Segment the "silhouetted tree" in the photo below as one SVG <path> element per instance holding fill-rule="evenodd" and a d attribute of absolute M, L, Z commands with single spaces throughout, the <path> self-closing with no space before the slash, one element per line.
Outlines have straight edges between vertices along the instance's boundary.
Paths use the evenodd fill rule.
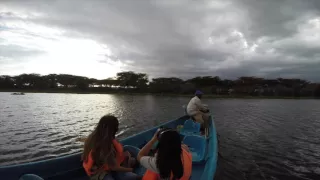
<path fill-rule="evenodd" d="M 152 79 L 152 80 L 149 85 L 150 89 L 151 92 L 162 93 L 180 93 L 180 86 L 183 82 L 183 80 L 178 78 L 172 77 L 170 78 L 156 78 Z"/>
<path fill-rule="evenodd" d="M 74 87 L 76 83 L 75 76 L 66 74 L 59 74 L 57 77 L 57 79 L 58 83 L 65 87 L 65 88 L 68 87 Z"/>
<path fill-rule="evenodd" d="M 0 76 L 0 88 L 6 89 L 13 88 L 14 88 L 14 83 L 15 85 L 13 78 L 9 76 L 3 75 L 4 76 Z"/>
<path fill-rule="evenodd" d="M 317 86 L 314 92 L 315 97 L 320 98 L 320 84 L 318 85 Z"/>
<path fill-rule="evenodd" d="M 148 78 L 147 74 L 139 73 L 135 73 L 131 71 L 127 71 L 129 72 L 123 72 L 117 73 L 117 77 L 116 78 L 119 82 L 119 86 L 127 88 L 128 87 L 141 88 L 146 87 L 148 82 Z"/>
<path fill-rule="evenodd" d="M 193 84 L 198 88 L 204 87 L 208 87 L 214 85 L 219 85 L 221 82 L 220 78 L 218 76 L 214 77 L 210 76 L 206 76 L 202 77 L 199 76 L 191 79 L 187 79 L 189 80 L 185 81 Z"/>
<path fill-rule="evenodd" d="M 44 80 L 46 81 L 48 89 L 49 88 L 57 88 L 58 85 L 57 84 L 58 78 L 57 80 L 57 75 L 55 74 L 50 74 L 46 76 L 44 76 Z"/>
<path fill-rule="evenodd" d="M 302 79 L 288 79 L 283 78 L 271 79 L 265 79 L 257 77 L 249 77 L 243 76 L 235 80 L 223 79 L 217 76 L 200 76 L 189 79 L 185 81 L 176 77 L 165 77 L 153 78 L 151 82 L 149 83 L 147 74 L 141 73 L 137 73 L 131 71 L 119 72 L 116 77 L 100 80 L 80 76 L 76 76 L 68 74 L 51 74 L 43 76 L 36 74 L 23 74 L 16 76 L 10 76 L 4 75 L 0 76 L 0 90 L 13 90 L 22 89 L 37 90 L 66 89 L 77 91 L 108 92 L 141 92 L 164 93 L 178 93 L 189 94 L 194 93 L 197 88 L 203 91 L 207 94 L 228 95 L 273 96 L 300 97 L 310 97 L 315 96 L 320 97 L 320 84 L 312 83 Z"/>
<path fill-rule="evenodd" d="M 87 90 L 89 86 L 88 80 L 86 79 L 78 79 L 76 83 L 76 87 L 80 89 L 81 90 Z"/>

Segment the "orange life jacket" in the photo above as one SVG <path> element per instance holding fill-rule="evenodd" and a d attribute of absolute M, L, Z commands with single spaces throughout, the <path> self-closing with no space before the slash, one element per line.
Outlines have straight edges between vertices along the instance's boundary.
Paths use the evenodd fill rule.
<path fill-rule="evenodd" d="M 92 172 L 92 167 L 94 163 L 94 162 L 91 155 L 92 151 L 91 150 L 88 156 L 87 160 L 83 161 L 83 166 L 88 176 L 90 176 L 96 173 L 99 170 L 93 171 Z M 117 153 L 116 156 L 117 164 L 120 165 L 124 160 L 123 150 L 123 146 L 116 140 L 115 139 L 112 141 Z M 104 169 L 102 170 L 108 171 L 109 169 L 108 165 L 106 164 L 104 164 L 102 168 Z"/>
<path fill-rule="evenodd" d="M 189 180 L 191 176 L 192 170 L 192 154 L 183 148 L 182 149 L 183 154 L 182 152 L 183 171 L 183 176 L 179 179 L 182 180 Z M 149 170 L 148 169 L 144 175 L 142 180 L 158 180 L 160 179 L 160 175 L 152 171 Z M 173 175 L 171 172 L 171 176 L 170 179 L 174 178 L 173 177 Z"/>

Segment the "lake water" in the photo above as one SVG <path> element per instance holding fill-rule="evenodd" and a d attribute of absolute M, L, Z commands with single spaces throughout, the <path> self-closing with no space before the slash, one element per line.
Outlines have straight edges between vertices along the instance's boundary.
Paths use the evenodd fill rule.
<path fill-rule="evenodd" d="M 82 144 L 77 142 L 77 138 L 85 136 L 92 130 L 102 115 L 109 113 L 116 115 L 120 121 L 120 138 L 126 137 L 138 132 L 149 128 L 160 123 L 177 118 L 184 113 L 182 105 L 187 103 L 189 98 L 179 97 L 114 95 L 74 94 L 35 94 L 29 93 L 23 96 L 14 96 L 9 93 L 0 93 L 0 165 L 7 165 L 46 159 L 79 152 Z M 320 100 L 271 100 L 225 99 L 221 100 L 213 99 L 204 99 L 203 102 L 209 105 L 214 116 L 219 136 L 219 166 L 216 179 L 320 179 Z"/>

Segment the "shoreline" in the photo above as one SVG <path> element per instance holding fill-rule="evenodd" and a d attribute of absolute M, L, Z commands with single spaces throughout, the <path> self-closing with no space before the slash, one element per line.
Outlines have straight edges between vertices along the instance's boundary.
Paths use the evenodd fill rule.
<path fill-rule="evenodd" d="M 163 94 L 158 93 L 132 92 L 100 92 L 86 91 L 64 90 L 45 90 L 47 91 L 41 90 L 27 90 L 17 89 L 15 90 L 0 90 L 0 92 L 5 92 L 12 93 L 16 92 L 31 93 L 44 93 L 71 94 L 105 94 L 126 95 L 147 95 L 158 96 L 173 97 L 171 96 L 178 97 L 191 97 L 194 95 L 192 94 L 181 94 L 161 93 Z M 296 97 L 276 96 L 256 96 L 236 95 L 220 95 L 206 94 L 205 93 L 204 98 L 217 99 L 318 99 L 315 97 Z"/>

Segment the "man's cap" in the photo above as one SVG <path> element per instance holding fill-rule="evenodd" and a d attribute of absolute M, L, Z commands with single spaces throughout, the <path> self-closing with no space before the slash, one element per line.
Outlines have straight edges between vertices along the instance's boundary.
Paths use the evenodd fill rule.
<path fill-rule="evenodd" d="M 195 95 L 203 95 L 203 92 L 199 90 L 198 89 L 195 93 Z"/>

